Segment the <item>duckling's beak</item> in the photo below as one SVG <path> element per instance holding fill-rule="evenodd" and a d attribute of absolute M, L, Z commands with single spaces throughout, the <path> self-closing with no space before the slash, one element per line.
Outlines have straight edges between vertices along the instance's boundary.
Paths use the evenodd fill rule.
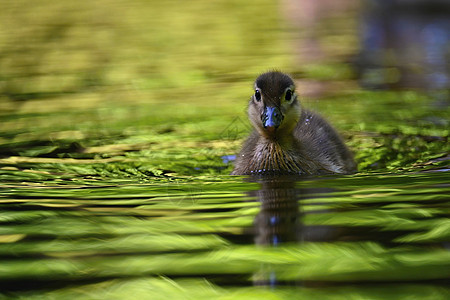
<path fill-rule="evenodd" d="M 262 115 L 261 116 L 262 121 L 264 129 L 267 131 L 272 135 L 275 131 L 280 125 L 284 117 L 279 108 L 277 107 L 266 106 Z"/>

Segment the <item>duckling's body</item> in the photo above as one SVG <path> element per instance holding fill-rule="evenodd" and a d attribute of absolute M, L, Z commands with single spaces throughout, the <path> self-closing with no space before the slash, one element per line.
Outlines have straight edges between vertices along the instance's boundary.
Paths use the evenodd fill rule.
<path fill-rule="evenodd" d="M 296 95 L 294 83 L 288 75 L 280 72 L 268 72 L 259 76 L 255 82 L 255 93 L 249 103 L 248 111 L 249 117 L 255 129 L 245 142 L 241 151 L 236 159 L 235 167 L 232 174 L 239 175 L 268 172 L 302 174 L 326 174 L 335 173 L 348 174 L 356 171 L 356 165 L 350 152 L 334 129 L 325 120 L 315 113 L 302 109 Z"/>

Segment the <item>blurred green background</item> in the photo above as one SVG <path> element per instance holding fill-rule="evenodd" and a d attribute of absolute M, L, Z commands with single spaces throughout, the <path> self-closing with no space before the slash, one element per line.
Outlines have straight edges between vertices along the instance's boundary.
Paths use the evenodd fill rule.
<path fill-rule="evenodd" d="M 400 69 L 389 66 L 371 70 L 359 77 L 357 54 L 361 52 L 360 29 L 362 5 L 356 1 L 341 1 L 318 4 L 311 1 L 258 1 L 108 1 L 81 1 L 74 3 L 51 1 L 37 1 L 31 5 L 26 1 L 6 1 L 1 4 L 0 42 L 2 49 L 0 59 L 0 156 L 62 158 L 51 162 L 71 162 L 66 157 L 92 159 L 94 164 L 107 157 L 113 166 L 117 161 L 150 174 L 175 173 L 184 175 L 210 173 L 228 174 L 230 166 L 223 163 L 219 157 L 236 153 L 242 140 L 250 129 L 244 112 L 254 78 L 262 72 L 273 69 L 284 70 L 296 78 L 303 104 L 321 113 L 340 129 L 357 156 L 361 171 L 406 167 L 414 163 L 426 163 L 445 154 L 448 134 L 448 101 L 444 111 L 432 96 L 419 91 L 393 92 L 367 92 L 358 87 L 358 78 L 378 78 L 378 82 L 392 83 L 392 73 L 398 74 Z M 94 175 L 101 171 L 77 170 Z M 393 51 L 387 49 L 384 57 Z"/>

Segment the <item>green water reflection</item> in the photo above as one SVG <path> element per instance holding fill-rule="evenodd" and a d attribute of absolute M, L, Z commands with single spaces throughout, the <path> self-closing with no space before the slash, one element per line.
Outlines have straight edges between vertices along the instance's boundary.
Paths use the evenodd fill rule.
<path fill-rule="evenodd" d="M 157 184 L 118 184 L 104 181 L 104 186 L 47 185 L 43 186 L 10 186 L 9 194 L 3 193 L 1 223 L 2 287 L 9 289 L 24 289 L 19 284 L 26 282 L 28 287 L 48 296 L 83 297 L 86 291 L 96 298 L 109 293 L 121 295 L 121 289 L 153 294 L 155 288 L 162 289 L 160 297 L 184 297 L 187 288 L 192 295 L 207 298 L 213 293 L 221 297 L 253 295 L 277 296 L 300 294 L 322 296 L 354 294 L 361 297 L 374 292 L 379 298 L 386 294 L 405 296 L 418 294 L 427 298 L 444 297 L 446 291 L 440 283 L 449 276 L 450 255 L 445 246 L 450 232 L 447 212 L 443 208 L 449 206 L 445 186 L 448 180 L 445 173 L 398 175 L 368 175 L 301 181 L 284 181 L 262 180 L 246 183 L 237 178 L 221 177 L 216 181 L 186 182 L 163 185 Z M 258 291 L 250 287 L 237 288 L 236 285 L 281 285 L 276 291 Z M 32 291 L 24 294 L 30 296 L 37 293 Z M 365 286 L 376 281 L 376 286 Z M 422 285 L 419 293 L 416 284 Z"/>
<path fill-rule="evenodd" d="M 320 59 L 297 60 L 298 42 L 307 36 L 286 19 L 286 4 L 269 1 L 190 1 L 188 5 L 172 1 L 105 1 L 68 3 L 43 1 L 28 10 L 26 0 L 0 3 L 0 41 L 4 55 L 0 57 L 0 294 L 3 298 L 132 299 L 411 299 L 447 299 L 450 293 L 444 282 L 450 277 L 449 235 L 448 102 L 423 91 L 367 91 L 357 88 L 355 75 L 346 60 L 357 52 L 356 5 L 331 15 L 315 26 L 316 42 L 324 47 Z M 303 105 L 318 111 L 337 127 L 357 157 L 360 172 L 356 175 L 313 178 L 247 178 L 226 175 L 233 169 L 229 158 L 236 153 L 250 129 L 244 111 L 253 80 L 259 73 L 275 67 L 291 73 L 297 79 Z"/>

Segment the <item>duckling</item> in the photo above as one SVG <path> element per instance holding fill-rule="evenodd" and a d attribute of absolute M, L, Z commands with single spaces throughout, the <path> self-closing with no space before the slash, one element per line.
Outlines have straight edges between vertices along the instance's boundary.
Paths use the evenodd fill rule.
<path fill-rule="evenodd" d="M 350 151 L 330 124 L 317 114 L 302 108 L 295 89 L 295 85 L 291 77 L 284 73 L 276 71 L 272 71 L 259 75 L 254 84 L 254 93 L 251 98 L 248 107 L 248 115 L 254 129 L 243 145 L 241 152 L 237 156 L 234 169 L 231 175 L 242 175 L 258 173 L 304 174 L 308 175 L 329 174 L 348 174 L 356 172 L 357 166 Z"/>

